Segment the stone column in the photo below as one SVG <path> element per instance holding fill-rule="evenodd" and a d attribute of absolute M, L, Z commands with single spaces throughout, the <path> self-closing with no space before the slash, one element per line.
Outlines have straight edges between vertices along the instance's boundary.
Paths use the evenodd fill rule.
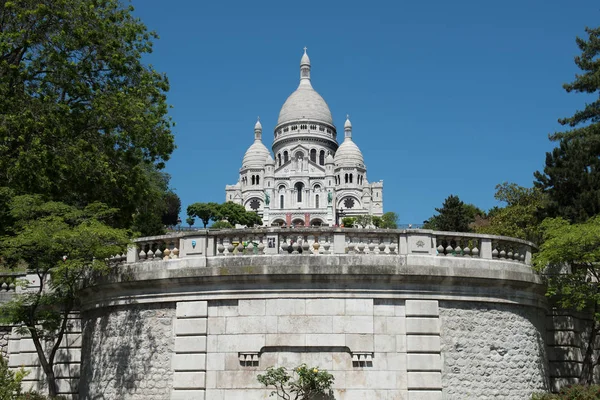
<path fill-rule="evenodd" d="M 406 300 L 406 332 L 408 400 L 442 400 L 442 383 L 441 372 L 442 368 L 440 336 L 440 326 L 438 300 Z"/>
<path fill-rule="evenodd" d="M 204 400 L 206 383 L 206 364 L 207 320 L 208 310 L 206 301 L 195 301 L 191 302 L 178 302 L 176 308 L 176 316 L 174 329 L 175 335 L 174 353 L 172 361 L 173 377 L 173 390 L 171 396 L 171 400 L 184 400 L 189 399 Z"/>

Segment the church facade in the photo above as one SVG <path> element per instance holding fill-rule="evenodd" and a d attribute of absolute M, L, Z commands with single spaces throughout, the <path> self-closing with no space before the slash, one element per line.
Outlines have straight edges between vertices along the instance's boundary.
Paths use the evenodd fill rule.
<path fill-rule="evenodd" d="M 333 226 L 338 224 L 343 216 L 371 215 L 380 217 L 383 213 L 383 181 L 368 183 L 367 170 L 362 153 L 353 140 L 352 126 L 348 116 L 345 122 L 343 143 L 338 144 L 337 133 L 329 107 L 323 98 L 313 88 L 311 82 L 311 64 L 305 48 L 300 65 L 300 82 L 298 87 L 287 99 L 281 109 L 274 131 L 272 154 L 262 142 L 262 124 L 257 120 L 254 129 L 254 141 L 244 155 L 238 181 L 235 185 L 226 185 L 226 200 L 244 205 L 247 210 L 259 213 L 265 226 Z"/>

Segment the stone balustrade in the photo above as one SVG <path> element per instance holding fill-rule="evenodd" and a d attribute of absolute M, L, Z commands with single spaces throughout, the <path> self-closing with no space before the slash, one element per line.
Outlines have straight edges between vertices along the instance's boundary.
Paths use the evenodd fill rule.
<path fill-rule="evenodd" d="M 333 228 L 327 227 L 312 227 L 310 228 L 268 228 L 207 230 L 176 232 L 161 236 L 139 238 L 134 241 L 135 245 L 129 249 L 128 254 L 115 256 L 115 261 L 128 263 L 158 260 L 168 260 L 191 257 L 230 257 L 285 254 L 309 256 L 321 256 L 346 254 L 387 256 L 392 255 L 424 255 L 440 257 L 458 257 L 510 261 L 530 265 L 533 244 L 523 240 L 499 236 L 454 232 L 444 232 L 416 229 L 401 230 Z"/>
<path fill-rule="evenodd" d="M 26 277 L 26 273 L 0 273 L 0 293 L 5 293 L 7 292 L 12 293 L 16 291 L 17 285 L 17 281 Z"/>

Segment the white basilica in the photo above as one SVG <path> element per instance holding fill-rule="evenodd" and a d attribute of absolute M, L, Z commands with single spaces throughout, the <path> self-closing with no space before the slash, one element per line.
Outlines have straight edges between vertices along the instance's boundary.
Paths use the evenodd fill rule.
<path fill-rule="evenodd" d="M 352 139 L 352 125 L 347 117 L 344 126 L 344 141 L 338 146 L 336 128 L 327 102 L 312 88 L 310 73 L 311 68 L 310 61 L 305 49 L 300 64 L 300 83 L 297 89 L 288 97 L 280 111 L 278 121 L 274 131 L 273 156 L 262 142 L 262 124 L 257 120 L 254 130 L 254 142 L 244 154 L 237 185 L 226 185 L 226 200 L 244 205 L 246 209 L 258 212 L 262 217 L 265 226 L 283 226 L 335 225 L 342 216 L 370 215 L 379 216 L 383 215 L 383 181 L 369 183 L 362 153 Z"/>

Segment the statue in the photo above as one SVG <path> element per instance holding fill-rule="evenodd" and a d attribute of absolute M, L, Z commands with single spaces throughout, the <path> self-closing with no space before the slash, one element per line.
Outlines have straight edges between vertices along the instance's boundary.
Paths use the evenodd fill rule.
<path fill-rule="evenodd" d="M 328 204 L 331 204 L 332 203 L 332 199 L 333 197 L 331 191 L 329 191 L 328 194 L 327 198 L 328 202 Z"/>
<path fill-rule="evenodd" d="M 265 203 L 268 207 L 270 203 L 270 198 L 269 194 L 265 191 L 264 193 L 265 197 Z"/>

